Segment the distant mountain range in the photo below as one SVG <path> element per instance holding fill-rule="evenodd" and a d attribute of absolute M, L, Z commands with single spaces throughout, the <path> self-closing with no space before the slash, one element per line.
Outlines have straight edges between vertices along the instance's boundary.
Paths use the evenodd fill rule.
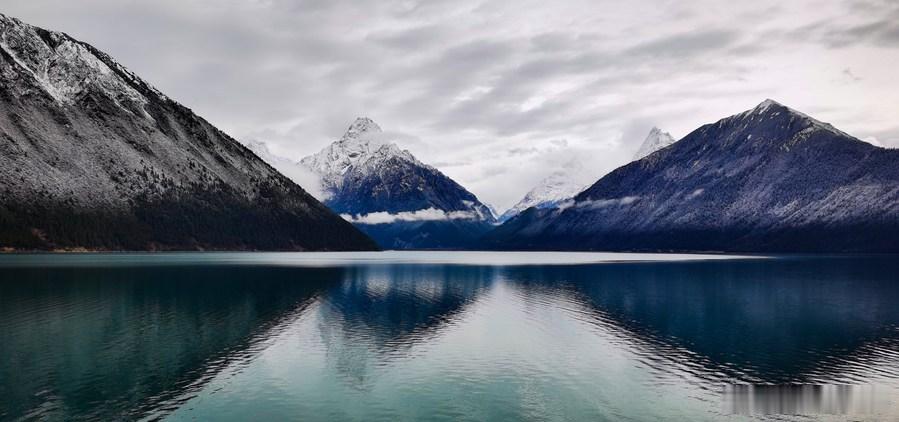
<path fill-rule="evenodd" d="M 899 244 L 899 151 L 872 146 L 830 126 L 769 99 L 750 110 L 701 127 L 675 143 L 612 172 L 572 199 L 549 209 L 530 208 L 488 234 L 483 245 L 500 249 L 531 249 L 754 252 L 898 252 Z"/>
<path fill-rule="evenodd" d="M 589 186 L 592 181 L 591 177 L 582 162 L 578 160 L 572 160 L 542 180 L 533 188 L 517 203 L 502 214 L 497 221 L 501 223 L 507 221 L 528 208 L 542 209 L 555 207 L 559 203 L 569 199 Z"/>
<path fill-rule="evenodd" d="M 581 160 L 575 159 L 568 162 L 560 168 L 542 180 L 533 188 L 517 203 L 506 211 L 498 218 L 498 222 L 503 223 L 531 207 L 539 209 L 554 208 L 562 202 L 570 199 L 590 186 L 595 180 L 596 175 L 592 174 L 584 165 Z M 669 134 L 653 127 L 642 144 L 634 159 L 640 159 L 675 142 L 674 138 Z"/>
<path fill-rule="evenodd" d="M 491 210 L 463 187 L 436 169 L 417 160 L 409 151 L 399 148 L 395 143 L 384 141 L 382 129 L 370 118 L 358 118 L 349 127 L 343 136 L 317 153 L 304 158 L 298 163 L 301 167 L 318 175 L 325 204 L 371 236 L 384 248 L 397 249 L 415 249 L 426 248 L 453 249 L 474 247 L 478 239 L 493 227 L 495 218 Z M 282 158 L 267 158 L 275 167 L 292 169 Z M 263 150 L 257 146 L 253 150 Z"/>
<path fill-rule="evenodd" d="M 368 250 L 377 248 L 522 249 L 760 252 L 899 252 L 899 152 L 870 145 L 815 119 L 768 99 L 751 110 L 700 127 L 679 141 L 654 127 L 633 161 L 590 184 L 586 171 L 575 162 L 547 177 L 497 221 L 492 210 L 462 186 L 390 141 L 373 120 L 359 117 L 339 140 L 298 162 L 276 156 L 261 142 L 248 142 L 246 148 L 130 72 L 107 55 L 64 34 L 40 29 L 0 14 L 0 250 Z M 309 186 L 327 207 L 297 184 Z"/>
<path fill-rule="evenodd" d="M 0 184 L 0 249 L 177 250 L 217 249 L 238 250 L 375 250 L 374 242 L 227 135 L 155 89 L 96 48 L 58 32 L 51 32 L 0 14 Z"/>

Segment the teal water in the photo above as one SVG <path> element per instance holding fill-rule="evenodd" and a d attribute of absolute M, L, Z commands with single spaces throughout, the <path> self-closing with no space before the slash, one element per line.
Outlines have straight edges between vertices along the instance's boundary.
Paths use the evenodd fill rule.
<path fill-rule="evenodd" d="M 396 252 L 355 254 L 289 254 L 247 253 L 0 255 L 0 419 L 325 420 L 708 420 L 748 418 L 727 405 L 725 392 L 730 384 L 851 386 L 836 414 L 810 417 L 842 419 L 859 410 L 863 418 L 899 420 L 899 259 L 892 256 L 848 257 L 736 257 L 620 254 L 459 253 Z"/>

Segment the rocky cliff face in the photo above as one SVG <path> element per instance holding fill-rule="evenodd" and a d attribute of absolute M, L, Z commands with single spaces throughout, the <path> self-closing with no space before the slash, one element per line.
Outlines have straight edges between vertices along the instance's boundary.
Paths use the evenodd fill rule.
<path fill-rule="evenodd" d="M 96 48 L 61 33 L 48 31 L 0 14 L 0 222 L 0 247 L 10 249 L 77 249 L 124 250 L 169 249 L 265 249 L 310 250 L 373 249 L 374 243 L 233 139 L 155 89 Z"/>
<path fill-rule="evenodd" d="M 551 209 L 530 209 L 492 232 L 485 241 L 497 248 L 683 251 L 688 250 L 770 252 L 876 252 L 899 252 L 899 151 L 874 147 L 826 124 L 768 99 L 755 108 L 704 126 L 668 147 L 615 170 L 575 197 Z"/>

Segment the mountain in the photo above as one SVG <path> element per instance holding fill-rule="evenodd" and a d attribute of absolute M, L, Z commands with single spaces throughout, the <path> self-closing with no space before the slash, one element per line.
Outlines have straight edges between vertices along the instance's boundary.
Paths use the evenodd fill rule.
<path fill-rule="evenodd" d="M 560 169 L 555 171 L 541 181 L 533 188 L 517 203 L 502 214 L 498 219 L 500 223 L 507 221 L 527 209 L 533 207 L 540 209 L 553 208 L 563 201 L 568 200 L 589 186 L 590 182 L 590 176 L 585 167 L 579 160 L 572 160 Z"/>
<path fill-rule="evenodd" d="M 330 194 L 338 190 L 342 186 L 344 173 L 354 164 L 367 157 L 377 148 L 384 144 L 375 138 L 382 133 L 382 129 L 372 119 L 361 117 L 355 120 L 340 139 L 317 153 L 303 158 L 300 163 L 315 173 L 320 177 L 323 189 Z"/>
<path fill-rule="evenodd" d="M 753 109 L 700 127 L 675 144 L 615 170 L 575 197 L 553 209 L 530 209 L 484 236 L 486 244 L 493 248 L 678 251 L 785 252 L 899 252 L 899 156 L 899 152 L 870 145 L 832 127 L 768 99 Z"/>
<path fill-rule="evenodd" d="M 357 118 L 341 138 L 317 153 L 300 160 L 302 164 L 319 175 L 326 195 L 325 203 L 372 237 L 384 248 L 401 249 L 416 248 L 460 248 L 471 247 L 475 241 L 491 228 L 495 220 L 491 210 L 463 187 L 436 169 L 417 160 L 409 151 L 401 149 L 394 143 L 384 141 L 385 135 L 375 122 L 367 118 Z"/>
<path fill-rule="evenodd" d="M 303 250 L 371 250 L 377 246 L 368 238 L 226 134 L 146 83 L 102 52 L 63 33 L 48 31 L 0 14 L 0 193 L 0 248 L 8 250 L 35 249 L 145 250 L 252 249 Z"/>
<path fill-rule="evenodd" d="M 676 141 L 669 133 L 661 131 L 659 128 L 653 127 L 645 139 L 640 148 L 635 155 L 633 159 L 635 160 L 639 160 L 655 152 L 672 144 Z"/>

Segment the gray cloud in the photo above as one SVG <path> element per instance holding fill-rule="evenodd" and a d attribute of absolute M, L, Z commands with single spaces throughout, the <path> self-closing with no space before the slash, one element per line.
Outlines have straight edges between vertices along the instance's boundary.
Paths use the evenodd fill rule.
<path fill-rule="evenodd" d="M 899 3 L 891 2 L 849 2 L 848 8 L 852 15 L 858 16 L 856 19 L 839 19 L 825 18 L 806 24 L 786 33 L 786 40 L 818 43 L 832 49 L 839 49 L 862 45 L 868 45 L 885 48 L 899 48 Z"/>
<path fill-rule="evenodd" d="M 522 155 L 529 155 L 538 153 L 540 150 L 535 147 L 524 148 L 520 147 L 512 148 L 508 149 L 508 154 L 513 156 Z"/>
<path fill-rule="evenodd" d="M 843 28 L 822 30 L 820 36 L 822 41 L 832 48 L 842 48 L 862 43 L 870 43 L 881 46 L 894 48 L 899 47 L 899 23 L 891 19 L 875 21 Z"/>
<path fill-rule="evenodd" d="M 391 48 L 403 51 L 418 51 L 422 49 L 431 48 L 445 41 L 448 31 L 438 25 L 423 25 L 401 30 L 390 30 L 380 31 L 369 35 L 368 38 L 378 43 Z"/>
<path fill-rule="evenodd" d="M 738 38 L 738 33 L 728 30 L 708 30 L 704 31 L 696 31 L 661 37 L 651 41 L 640 44 L 630 49 L 627 53 L 638 55 L 644 55 L 654 57 L 670 57 L 679 58 L 696 54 L 706 54 L 733 44 Z"/>

